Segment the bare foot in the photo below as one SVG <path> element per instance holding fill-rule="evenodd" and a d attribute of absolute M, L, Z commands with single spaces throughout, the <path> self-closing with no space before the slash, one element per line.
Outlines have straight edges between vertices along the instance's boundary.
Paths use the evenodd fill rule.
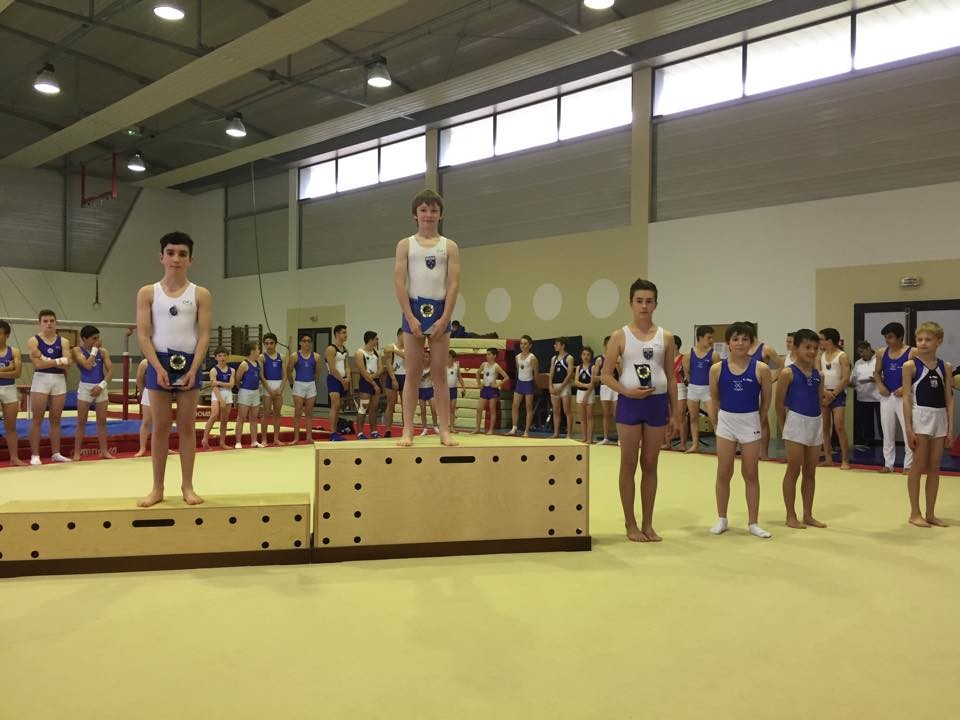
<path fill-rule="evenodd" d="M 81 454 L 78 452 L 74 452 L 71 456 L 72 460 L 75 461 L 79 461 L 81 458 Z"/>
<path fill-rule="evenodd" d="M 146 450 L 144 449 L 140 449 L 135 453 L 133 457 L 141 457 L 145 455 L 146 454 Z"/>
<path fill-rule="evenodd" d="M 14 455 L 11 459 L 11 464 L 14 466 L 27 466 L 27 463 L 24 462 Z"/>
<path fill-rule="evenodd" d="M 103 459 L 116 459 L 116 456 L 111 453 L 112 452 L 106 451 L 100 453 L 100 457 Z"/>
<path fill-rule="evenodd" d="M 695 445 L 684 451 L 684 454 L 688 454 L 699 453 L 699 446 Z"/>
<path fill-rule="evenodd" d="M 524 432 L 523 435 L 524 438 L 528 438 L 530 437 L 529 432 Z"/>
<path fill-rule="evenodd" d="M 459 445 L 459 442 L 453 438 L 452 438 L 450 433 L 441 431 L 440 436 L 440 440 L 442 445 L 450 447 L 454 447 Z"/>
<path fill-rule="evenodd" d="M 822 460 L 819 464 L 823 467 L 833 467 L 834 463 L 832 459 L 830 460 Z"/>
<path fill-rule="evenodd" d="M 158 503 L 163 501 L 163 490 L 153 490 L 149 495 L 137 502 L 138 507 L 150 507 Z"/>
<path fill-rule="evenodd" d="M 827 524 L 817 520 L 811 516 L 805 517 L 803 522 L 807 525 L 816 528 L 826 528 Z"/>
<path fill-rule="evenodd" d="M 193 489 L 183 489 L 182 491 L 184 502 L 190 505 L 198 505 L 203 503 L 204 501 L 201 497 L 196 494 Z"/>
<path fill-rule="evenodd" d="M 928 528 L 932 526 L 922 517 L 916 516 L 909 519 L 910 524 L 919 527 Z"/>
<path fill-rule="evenodd" d="M 489 435 L 494 435 L 495 433 L 493 428 L 489 429 L 486 434 Z"/>
<path fill-rule="evenodd" d="M 797 518 L 793 517 L 794 518 L 787 518 L 786 523 L 785 521 L 786 526 L 795 529 L 806 529 L 806 525 L 802 522 L 800 522 Z"/>
<path fill-rule="evenodd" d="M 851 469 L 850 463 L 848 462 L 842 462 L 840 467 L 844 470 L 848 470 Z"/>
<path fill-rule="evenodd" d="M 203 439 L 201 443 L 201 448 L 205 450 L 209 450 L 210 448 L 209 442 L 207 439 Z"/>
<path fill-rule="evenodd" d="M 550 435 L 551 439 L 557 439 L 559 438 L 559 434 L 558 433 L 554 433 L 556 434 Z"/>
<path fill-rule="evenodd" d="M 626 527 L 626 532 L 628 540 L 635 542 L 647 542 L 647 538 L 640 530 L 636 524 Z"/>
<path fill-rule="evenodd" d="M 411 434 L 404 432 L 400 439 L 396 443 L 398 447 L 411 447 L 413 444 L 413 439 Z"/>
<path fill-rule="evenodd" d="M 944 527 L 948 527 L 948 523 L 931 514 L 928 514 L 925 519 L 931 526 Z"/>
<path fill-rule="evenodd" d="M 504 434 L 507 436 L 513 436 L 517 434 L 517 429 L 518 428 L 514 427 L 513 428 Z"/>
<path fill-rule="evenodd" d="M 470 434 L 480 434 L 480 432 L 481 432 L 479 428 L 477 428 L 471 431 L 470 430 Z"/>
<path fill-rule="evenodd" d="M 272 444 L 273 447 L 280 447 L 284 445 L 285 444 L 279 441 L 280 440 L 275 440 Z"/>
<path fill-rule="evenodd" d="M 892 473 L 893 472 L 892 468 L 885 466 L 881 468 L 879 472 L 882 474 Z"/>
<path fill-rule="evenodd" d="M 648 542 L 661 542 L 662 538 L 656 533 L 652 527 L 642 530 L 642 533 Z"/>

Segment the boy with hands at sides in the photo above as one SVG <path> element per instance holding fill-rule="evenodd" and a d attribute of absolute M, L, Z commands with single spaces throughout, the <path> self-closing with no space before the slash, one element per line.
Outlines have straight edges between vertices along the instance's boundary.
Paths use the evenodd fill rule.
<path fill-rule="evenodd" d="M 776 388 L 775 408 L 786 451 L 787 466 L 783 481 L 783 494 L 786 510 L 786 526 L 800 530 L 807 527 L 826 528 L 825 524 L 815 519 L 812 512 L 815 489 L 815 476 L 822 436 L 822 408 L 824 401 L 824 389 L 820 373 L 815 366 L 819 347 L 819 336 L 812 330 L 804 328 L 793 333 L 793 362 L 780 371 Z M 795 506 L 797 480 L 802 471 L 801 490 L 803 510 L 803 520 L 798 519 Z"/>
<path fill-rule="evenodd" d="M 772 375 L 767 365 L 750 354 L 749 350 L 756 338 L 753 326 L 747 322 L 736 322 L 728 326 L 725 335 L 729 354 L 728 358 L 710 368 L 711 408 L 711 420 L 715 428 L 717 451 L 716 501 L 718 513 L 717 523 L 710 529 L 711 534 L 720 535 L 729 529 L 727 514 L 737 446 L 741 449 L 741 473 L 745 481 L 749 533 L 757 538 L 770 538 L 771 534 L 758 525 L 760 491 L 758 471 L 761 448 L 761 422 L 766 419 L 771 399 Z"/>
<path fill-rule="evenodd" d="M 455 242 L 439 234 L 439 224 L 443 215 L 443 200 L 439 194 L 431 190 L 425 190 L 417 194 L 412 203 L 412 211 L 417 224 L 417 233 L 398 242 L 395 256 L 394 283 L 396 295 L 402 311 L 403 344 L 408 378 L 420 378 L 423 371 L 425 339 L 429 336 L 431 352 L 430 374 L 438 418 L 441 444 L 448 446 L 459 445 L 451 433 L 449 394 L 446 390 L 446 364 L 449 350 L 450 322 L 459 289 L 460 273 L 459 249 Z M 403 431 L 397 446 L 408 447 L 413 444 L 413 417 L 418 398 L 417 382 L 407 382 L 402 397 Z"/>

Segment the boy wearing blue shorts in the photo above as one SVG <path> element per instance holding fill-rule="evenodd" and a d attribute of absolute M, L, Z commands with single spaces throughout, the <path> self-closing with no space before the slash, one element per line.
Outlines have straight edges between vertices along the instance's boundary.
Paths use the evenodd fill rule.
<path fill-rule="evenodd" d="M 672 333 L 655 324 L 652 316 L 657 307 L 658 291 L 655 284 L 645 279 L 638 279 L 630 286 L 629 301 L 632 314 L 632 322 L 613 332 L 607 345 L 602 372 L 602 383 L 618 393 L 616 420 L 620 446 L 619 488 L 628 539 L 635 542 L 658 542 L 662 539 L 655 531 L 652 523 L 658 480 L 658 458 L 665 437 L 673 432 L 678 414 L 678 397 L 673 369 L 676 347 Z M 641 467 L 641 522 L 638 526 L 635 512 L 635 478 L 638 461 Z M 613 373 L 619 363 L 622 370 L 618 379 Z"/>

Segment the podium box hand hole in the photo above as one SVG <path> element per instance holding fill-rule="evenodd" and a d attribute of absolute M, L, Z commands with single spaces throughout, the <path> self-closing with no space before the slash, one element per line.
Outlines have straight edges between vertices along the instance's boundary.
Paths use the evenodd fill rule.
<path fill-rule="evenodd" d="M 325 466 L 330 466 L 332 461 L 328 458 L 327 458 L 323 460 L 324 467 Z"/>
<path fill-rule="evenodd" d="M 422 457 L 418 456 L 415 459 L 416 464 L 421 464 L 422 462 Z"/>
<path fill-rule="evenodd" d="M 582 461 L 583 459 L 583 455 L 578 453 L 576 456 L 577 461 Z"/>
<path fill-rule="evenodd" d="M 361 537 L 359 536 L 355 536 L 353 539 L 353 540 L 355 544 L 359 544 L 361 541 Z"/>
<path fill-rule="evenodd" d="M 556 458 L 556 456 L 552 454 L 548 456 L 548 458 L 550 462 L 554 462 Z"/>
<path fill-rule="evenodd" d="M 301 522 L 302 520 L 302 515 L 298 514 L 297 513 L 294 517 L 295 522 Z"/>
<path fill-rule="evenodd" d="M 548 535 L 552 536 L 555 535 L 555 529 L 551 528 L 548 531 Z"/>
<path fill-rule="evenodd" d="M 524 455 L 521 455 L 520 458 L 521 462 L 525 462 L 527 461 L 527 457 L 524 453 Z"/>
<path fill-rule="evenodd" d="M 577 504 L 576 506 L 576 510 L 578 511 L 582 511 L 583 509 L 583 508 L 582 504 Z"/>
<path fill-rule="evenodd" d="M 32 523 L 31 526 L 31 530 L 33 531 L 37 531 L 41 528 L 40 527 L 38 523 Z"/>
<path fill-rule="evenodd" d="M 331 515 L 330 514 L 329 512 L 324 512 L 322 515 L 323 519 L 329 519 Z"/>
<path fill-rule="evenodd" d="M 132 520 L 132 526 L 136 528 L 151 527 L 171 527 L 175 525 L 175 520 L 172 518 L 152 518 L 148 519 Z M 109 528 L 109 522 L 105 522 L 104 526 Z"/>
<path fill-rule="evenodd" d="M 391 457 L 387 457 L 386 459 L 385 457 L 385 464 L 389 465 L 392 464 L 393 461 Z"/>
<path fill-rule="evenodd" d="M 76 528 L 76 524 L 72 521 L 67 524 L 67 529 L 69 530 L 73 530 Z"/>
<path fill-rule="evenodd" d="M 264 540 L 261 544 L 261 547 L 264 549 L 268 549 L 269 547 L 269 542 L 265 541 Z"/>
<path fill-rule="evenodd" d="M 555 506 L 553 505 L 549 505 L 548 507 L 548 511 L 550 512 L 554 512 L 555 510 Z"/>
<path fill-rule="evenodd" d="M 582 535 L 583 531 L 581 528 L 577 528 L 576 530 L 576 534 L 578 535 Z"/>
<path fill-rule="evenodd" d="M 494 455 L 493 457 L 492 455 L 492 461 L 495 463 L 499 462 L 499 458 L 500 459 L 498 455 Z"/>
<path fill-rule="evenodd" d="M 441 456 L 439 460 L 441 464 L 452 464 L 475 463 L 477 458 L 474 456 Z"/>
<path fill-rule="evenodd" d="M 203 518 L 198 517 L 198 518 L 195 519 L 195 523 L 198 527 L 199 526 L 203 524 Z"/>
<path fill-rule="evenodd" d="M 323 486 L 323 490 L 328 492 L 331 488 L 330 484 L 324 484 Z"/>
<path fill-rule="evenodd" d="M 583 478 L 577 478 L 576 480 L 576 484 L 580 486 L 583 482 Z"/>
<path fill-rule="evenodd" d="M 358 482 L 354 486 L 355 490 L 359 491 L 360 490 L 362 489 L 362 484 Z"/>
<path fill-rule="evenodd" d="M 293 544 L 295 545 L 293 546 L 297 548 L 301 547 L 302 543 L 301 540 L 295 540 Z"/>
<path fill-rule="evenodd" d="M 31 558 L 33 558 L 35 559 L 39 557 L 39 552 L 35 550 L 31 552 Z"/>
<path fill-rule="evenodd" d="M 270 522 L 270 518 L 268 515 L 264 515 L 261 519 L 263 523 L 268 523 Z"/>
<path fill-rule="evenodd" d="M 111 527 L 112 526 L 110 521 L 104 521 L 103 523 L 103 527 L 106 529 L 110 529 Z"/>
<path fill-rule="evenodd" d="M 548 484 L 552 486 L 556 484 L 556 480 L 554 478 L 550 478 L 548 481 Z"/>
<path fill-rule="evenodd" d="M 325 536 L 322 540 L 322 544 L 326 545 L 330 544 L 330 538 L 326 537 Z"/>
<path fill-rule="evenodd" d="M 235 524 L 237 523 L 237 519 L 235 516 L 231 516 L 228 521 L 229 521 L 230 524 Z"/>
<path fill-rule="evenodd" d="M 358 466 L 362 464 L 362 458 L 358 457 L 356 457 L 354 462 Z"/>
<path fill-rule="evenodd" d="M 360 518 L 362 515 L 361 511 L 355 511 L 354 513 L 354 517 L 356 518 Z"/>

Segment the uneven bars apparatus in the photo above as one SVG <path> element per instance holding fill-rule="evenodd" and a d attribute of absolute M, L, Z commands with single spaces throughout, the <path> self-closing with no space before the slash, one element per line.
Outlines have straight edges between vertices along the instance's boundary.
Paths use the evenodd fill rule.
<path fill-rule="evenodd" d="M 136 323 L 129 323 L 105 321 L 91 321 L 63 320 L 57 318 L 58 327 L 82 327 L 86 325 L 93 325 L 97 327 L 116 328 L 126 330 L 123 343 L 124 350 L 122 355 L 123 359 L 122 409 L 122 420 L 129 420 L 129 385 L 130 363 L 129 340 L 136 327 Z M 35 325 L 38 321 L 34 318 L 6 318 L 10 324 Z"/>

